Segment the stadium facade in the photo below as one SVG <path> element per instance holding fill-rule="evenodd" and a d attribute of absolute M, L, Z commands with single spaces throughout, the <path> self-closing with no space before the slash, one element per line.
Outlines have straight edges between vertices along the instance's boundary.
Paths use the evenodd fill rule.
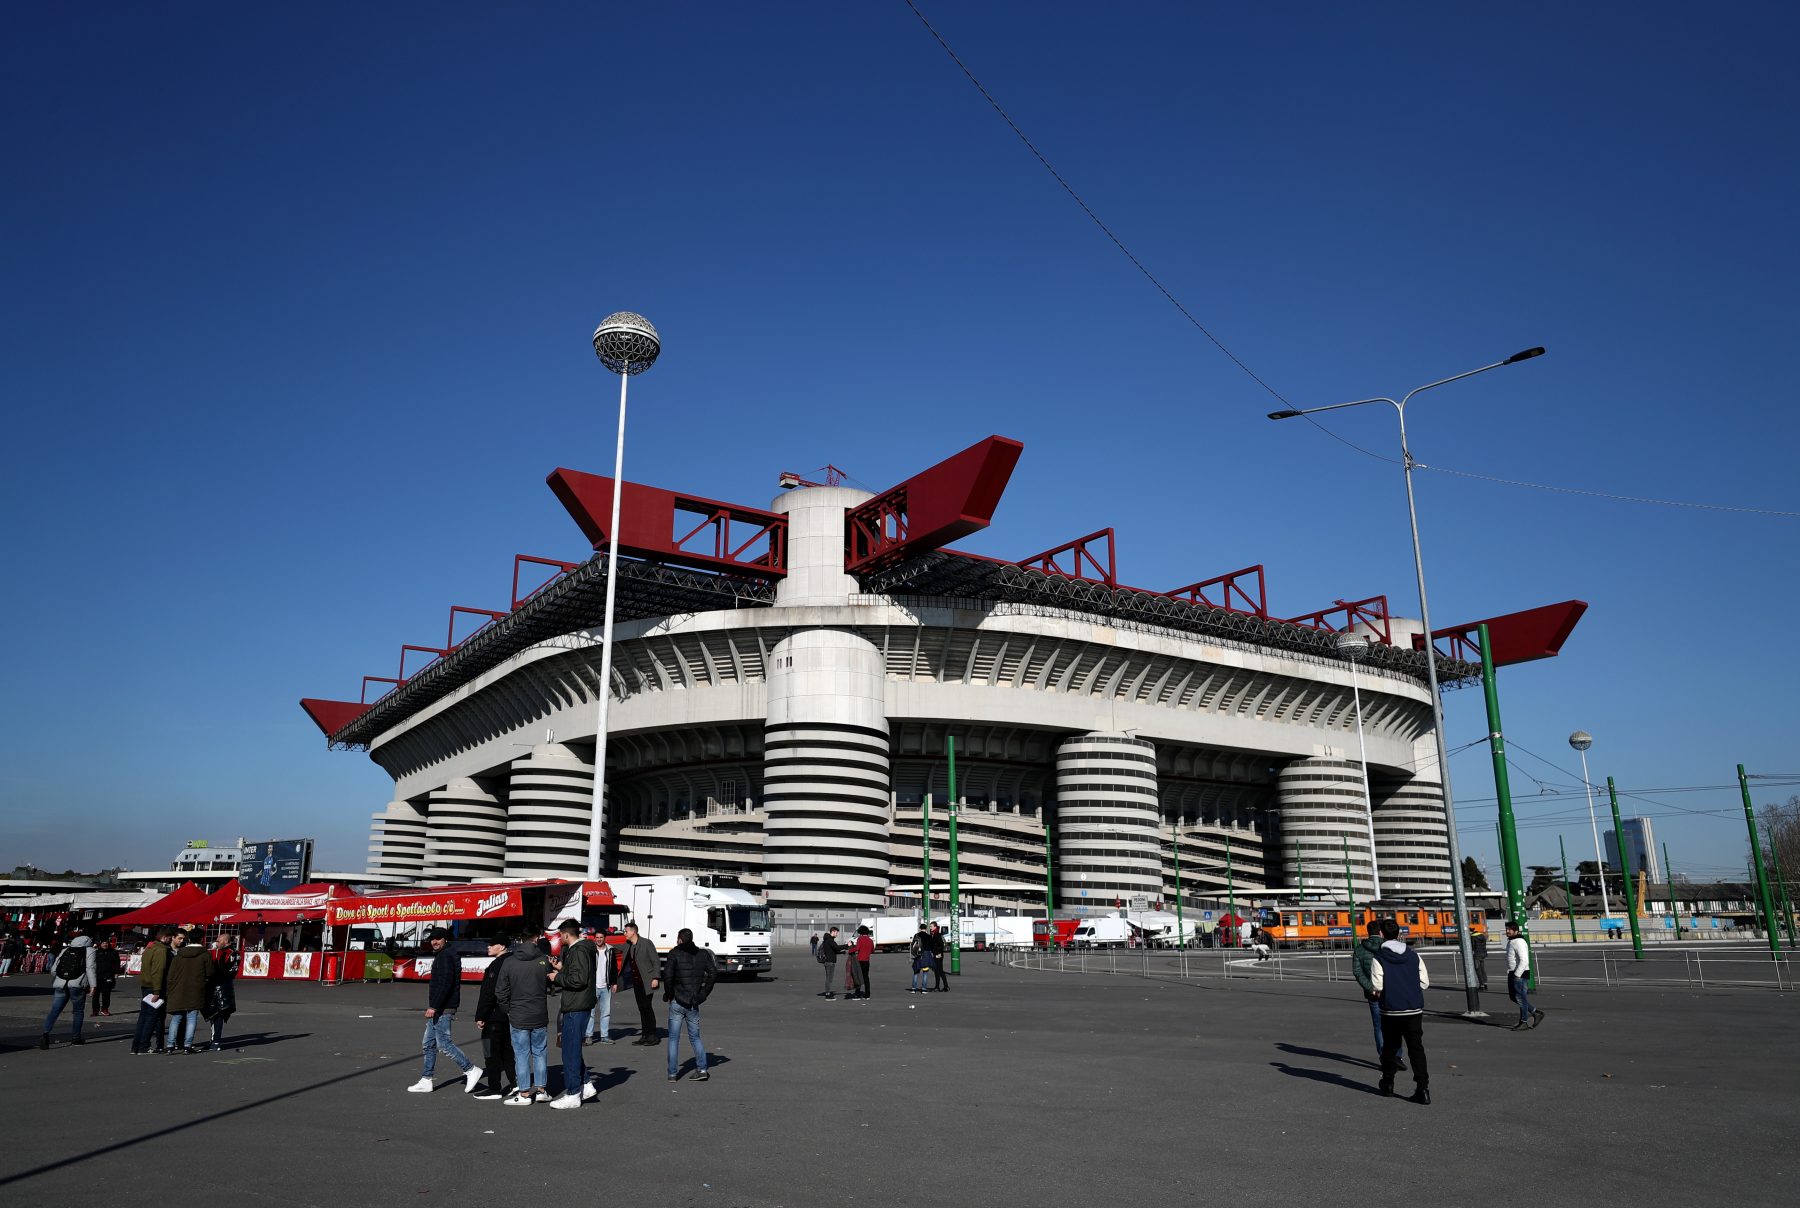
<path fill-rule="evenodd" d="M 1109 910 L 1123 898 L 1175 899 L 1177 847 L 1188 898 L 1243 894 L 1305 884 L 1313 895 L 1371 894 L 1377 869 L 1384 897 L 1447 897 L 1448 849 L 1419 626 L 1389 615 L 1384 597 L 1342 602 L 1300 618 L 1270 616 L 1260 566 L 1161 593 L 1118 584 L 1110 529 L 1014 563 L 952 551 L 948 543 L 988 525 L 1022 447 L 992 436 L 882 494 L 800 482 L 762 510 L 630 483 L 624 484 L 607 785 L 601 820 L 605 869 L 622 874 L 683 873 L 735 878 L 789 917 L 867 911 L 918 893 L 926 796 L 933 796 L 933 864 L 945 867 L 946 740 L 955 737 L 961 877 L 976 906 L 1041 908 L 1049 859 L 1061 913 Z M 363 749 L 394 779 L 393 799 L 372 819 L 370 871 L 438 882 L 583 875 L 590 830 L 605 557 L 574 563 L 520 556 L 509 610 L 454 608 L 444 646 L 403 648 L 401 672 L 379 700 L 301 702 L 335 746 Z M 612 480 L 560 469 L 548 481 L 597 551 L 606 547 Z M 1441 631 L 1440 678 L 1457 683 L 1480 673 L 1458 631 Z M 1359 694 L 1373 815 L 1364 805 L 1353 678 Z M 1354 631 L 1370 640 L 1356 665 L 1338 654 L 1337 634 Z M 520 596 L 521 573 L 548 568 L 550 581 Z M 457 640 L 458 616 L 484 616 L 481 628 Z M 1561 643 L 1538 623 L 1527 644 Z M 409 675 L 408 653 L 431 659 Z"/>

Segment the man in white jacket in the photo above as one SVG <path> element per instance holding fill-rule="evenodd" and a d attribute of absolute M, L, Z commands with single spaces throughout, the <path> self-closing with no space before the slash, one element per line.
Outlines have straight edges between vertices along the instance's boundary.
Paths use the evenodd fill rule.
<path fill-rule="evenodd" d="M 1509 998 L 1516 1002 L 1519 1010 L 1519 1020 L 1511 1030 L 1524 1030 L 1536 1027 L 1544 1019 L 1544 1012 L 1533 1008 L 1528 997 L 1531 961 L 1529 945 L 1516 921 L 1507 921 L 1505 928 L 1508 939 L 1506 953 Z"/>

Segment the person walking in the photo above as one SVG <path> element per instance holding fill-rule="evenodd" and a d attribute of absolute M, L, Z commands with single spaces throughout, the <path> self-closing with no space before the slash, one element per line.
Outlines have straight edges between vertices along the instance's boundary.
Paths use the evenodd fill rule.
<path fill-rule="evenodd" d="M 1366 926 L 1366 936 L 1355 945 L 1352 951 L 1353 974 L 1367 1001 L 1373 1028 L 1374 1041 L 1378 1062 L 1382 1059 L 1385 1042 L 1382 1021 L 1382 1011 L 1379 992 L 1372 979 L 1372 967 L 1381 944 L 1379 920 L 1371 919 Z M 1408 1068 L 1402 1059 L 1397 1068 L 1404 1071 Z"/>
<path fill-rule="evenodd" d="M 640 1013 L 640 1035 L 633 1045 L 654 1046 L 659 1041 L 651 992 L 660 986 L 660 964 L 654 944 L 640 933 L 635 923 L 627 923 L 624 928 L 625 943 L 621 952 L 619 964 L 620 976 L 614 990 L 621 986 L 632 990 Z"/>
<path fill-rule="evenodd" d="M 563 1094 L 550 1105 L 558 1109 L 578 1108 L 584 1100 L 592 1098 L 598 1093 L 588 1080 L 582 1049 L 597 999 L 595 987 L 599 971 L 598 951 L 592 941 L 583 937 L 580 922 L 567 918 L 559 926 L 561 951 L 551 963 L 555 971 L 550 988 L 560 993 L 559 1041 L 562 1052 Z"/>
<path fill-rule="evenodd" d="M 867 925 L 859 925 L 856 936 L 851 945 L 848 963 L 855 983 L 853 997 L 864 1002 L 870 999 L 870 967 L 873 951 L 872 933 Z"/>
<path fill-rule="evenodd" d="M 695 1059 L 694 1081 L 709 1081 L 707 1056 L 701 1037 L 700 1008 L 717 982 L 716 958 L 710 949 L 696 947 L 691 928 L 680 928 L 676 945 L 666 957 L 662 973 L 663 995 L 667 1005 L 669 1030 L 667 1049 L 668 1082 L 678 1081 L 681 1034 L 685 1028 Z"/>
<path fill-rule="evenodd" d="M 1508 996 L 1518 1006 L 1519 1018 L 1511 1030 L 1525 1030 L 1537 1027 L 1544 1019 L 1544 1012 L 1533 1008 L 1529 998 L 1531 959 L 1529 944 L 1523 935 L 1518 921 L 1509 920 L 1504 927 L 1508 938 L 1506 951 Z"/>
<path fill-rule="evenodd" d="M 1383 942 L 1375 954 L 1370 970 L 1372 986 L 1380 1001 L 1383 1031 L 1382 1070 L 1378 1091 L 1385 1096 L 1392 1096 L 1395 1075 L 1400 1066 L 1399 1053 L 1403 1041 L 1410 1059 L 1415 1089 L 1411 1101 L 1425 1105 L 1430 1104 L 1428 1067 L 1423 1042 L 1424 990 L 1429 988 L 1429 974 L 1419 954 L 1401 941 L 1398 922 L 1391 918 L 1380 921 Z"/>
<path fill-rule="evenodd" d="M 429 1093 L 435 1089 L 434 1074 L 439 1051 L 449 1056 L 464 1076 L 464 1092 L 472 1094 L 481 1077 L 481 1070 L 453 1043 L 452 1032 L 455 1015 L 460 1006 L 461 984 L 461 961 L 448 947 L 449 931 L 442 927 L 434 927 L 427 933 L 427 944 L 432 956 L 424 1032 L 422 1040 L 423 1067 L 420 1079 L 406 1089 L 413 1093 Z"/>
<path fill-rule="evenodd" d="M 817 960 L 820 937 L 818 933 L 814 933 L 810 936 L 809 943 L 810 953 L 815 960 Z M 3 975 L 5 964 L 0 964 L 0 975 Z"/>
<path fill-rule="evenodd" d="M 216 938 L 210 955 L 211 961 L 210 979 L 206 1005 L 202 1013 L 209 1023 L 211 1030 L 210 1052 L 222 1051 L 225 1028 L 236 1009 L 235 986 L 239 971 L 239 960 L 232 935 L 222 933 Z"/>
<path fill-rule="evenodd" d="M 171 932 L 167 927 L 154 930 L 141 956 L 138 983 L 140 999 L 131 1055 L 163 1052 L 163 1026 L 167 966 L 170 950 L 167 940 Z"/>
<path fill-rule="evenodd" d="M 909 955 L 911 975 L 909 983 L 909 993 L 922 993 L 927 991 L 924 984 L 926 971 L 929 967 L 929 960 L 927 939 L 928 933 L 926 925 L 922 922 L 909 943 Z"/>
<path fill-rule="evenodd" d="M 509 949 L 507 939 L 496 936 L 488 940 L 489 963 L 484 971 L 476 1009 L 477 1026 L 481 1029 L 484 1063 L 484 1085 L 475 1098 L 483 1100 L 499 1100 L 505 1096 L 504 1084 L 508 1083 L 517 1086 L 513 1071 L 514 1061 L 508 1017 L 498 1001 L 496 990 L 498 976 Z"/>
<path fill-rule="evenodd" d="M 207 949 L 188 932 L 180 932 L 169 960 L 166 975 L 165 1004 L 166 1021 L 165 1048 L 168 1053 L 198 1053 L 201 1013 L 207 1002 L 211 972 Z"/>
<path fill-rule="evenodd" d="M 92 1015 L 111 1017 L 110 1003 L 121 968 L 116 937 L 108 936 L 98 946 L 95 953 L 96 980 L 93 989 L 93 1000 Z"/>
<path fill-rule="evenodd" d="M 538 937 L 528 931 L 521 934 L 498 970 L 495 989 L 496 1000 L 507 1017 L 515 1064 L 515 1092 L 503 1102 L 507 1106 L 525 1106 L 549 1100 L 547 1068 L 548 996 L 551 974 L 550 962 L 535 942 Z"/>
<path fill-rule="evenodd" d="M 1471 930 L 1470 940 L 1473 964 L 1477 977 L 1477 990 L 1483 992 L 1488 990 L 1488 979 L 1485 964 L 1488 951 L 1488 939 L 1485 928 L 1481 931 Z"/>
<path fill-rule="evenodd" d="M 820 940 L 816 950 L 816 958 L 824 968 L 824 987 L 821 996 L 831 1001 L 836 998 L 835 980 L 837 960 L 842 949 L 838 939 L 839 929 L 834 926 L 828 928 L 825 934 Z"/>
<path fill-rule="evenodd" d="M 96 953 L 90 937 L 78 931 L 61 950 L 51 965 L 52 1003 L 44 1022 L 37 1048 L 48 1049 L 57 1019 L 66 1005 L 71 1011 L 71 1045 L 84 1045 L 82 1030 L 88 994 L 96 983 Z"/>
<path fill-rule="evenodd" d="M 927 951 L 930 967 L 934 980 L 933 989 L 937 992 L 948 992 L 949 986 L 944 970 L 945 946 L 946 937 L 939 924 L 933 922 L 927 937 Z"/>

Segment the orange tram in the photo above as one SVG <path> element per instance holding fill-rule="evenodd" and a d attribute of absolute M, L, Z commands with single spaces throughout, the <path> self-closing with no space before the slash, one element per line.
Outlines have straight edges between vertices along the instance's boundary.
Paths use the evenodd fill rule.
<path fill-rule="evenodd" d="M 1357 906 L 1355 920 L 1347 907 L 1325 903 L 1286 904 L 1262 909 L 1261 925 L 1275 945 L 1282 948 L 1319 947 L 1348 943 L 1365 934 L 1368 922 L 1394 917 L 1404 938 L 1421 943 L 1453 943 L 1460 939 L 1454 907 L 1449 903 L 1377 902 L 1370 906 Z M 1467 908 L 1471 936 L 1487 934 L 1485 914 L 1479 906 Z"/>

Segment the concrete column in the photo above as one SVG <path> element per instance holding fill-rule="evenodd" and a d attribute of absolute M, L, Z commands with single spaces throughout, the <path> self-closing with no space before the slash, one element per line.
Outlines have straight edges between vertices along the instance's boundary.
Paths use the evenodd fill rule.
<path fill-rule="evenodd" d="M 1154 901 L 1162 896 L 1158 784 L 1154 744 L 1126 735 L 1095 732 L 1062 741 L 1056 752 L 1057 796 L 1055 830 L 1058 909 L 1096 913 L 1111 911 L 1116 900 L 1141 895 Z"/>
<path fill-rule="evenodd" d="M 1417 778 L 1406 783 L 1373 785 L 1375 842 L 1380 864 L 1384 897 L 1448 900 L 1453 893 L 1449 865 L 1448 829 L 1443 808 L 1442 786 L 1436 781 Z"/>
<path fill-rule="evenodd" d="M 860 590 L 856 580 L 844 570 L 845 531 L 844 513 L 872 497 L 867 491 L 838 487 L 817 487 L 788 491 L 773 499 L 769 509 L 788 516 L 788 574 L 776 585 L 776 606 L 817 605 L 837 605 Z"/>
<path fill-rule="evenodd" d="M 1299 888 L 1302 876 L 1302 861 L 1308 900 L 1328 900 L 1344 903 L 1344 847 L 1348 844 L 1351 878 L 1359 905 L 1368 902 L 1373 892 L 1371 853 L 1359 761 L 1333 755 L 1294 760 L 1279 771 L 1277 785 L 1280 816 L 1281 886 Z M 1387 872 L 1385 859 L 1381 866 L 1385 883 Z M 1384 883 L 1384 894 L 1392 888 Z"/>
<path fill-rule="evenodd" d="M 881 907 L 888 883 L 889 745 L 882 658 L 878 648 L 846 630 L 816 629 L 797 632 L 777 643 L 770 656 L 763 782 L 765 817 L 763 864 L 768 903 L 775 908 L 858 911 Z"/>
<path fill-rule="evenodd" d="M 507 796 L 505 835 L 505 877 L 511 879 L 584 878 L 592 807 L 593 765 L 562 744 L 540 744 L 512 763 Z"/>
<path fill-rule="evenodd" d="M 430 882 L 460 882 L 494 880 L 503 876 L 505 856 L 506 808 L 503 798 L 482 782 L 469 778 L 457 778 L 429 794 L 424 877 Z"/>
<path fill-rule="evenodd" d="M 425 812 L 409 801 L 395 800 L 388 803 L 384 811 L 373 815 L 370 835 L 368 871 L 419 879 L 424 872 L 427 819 Z"/>

